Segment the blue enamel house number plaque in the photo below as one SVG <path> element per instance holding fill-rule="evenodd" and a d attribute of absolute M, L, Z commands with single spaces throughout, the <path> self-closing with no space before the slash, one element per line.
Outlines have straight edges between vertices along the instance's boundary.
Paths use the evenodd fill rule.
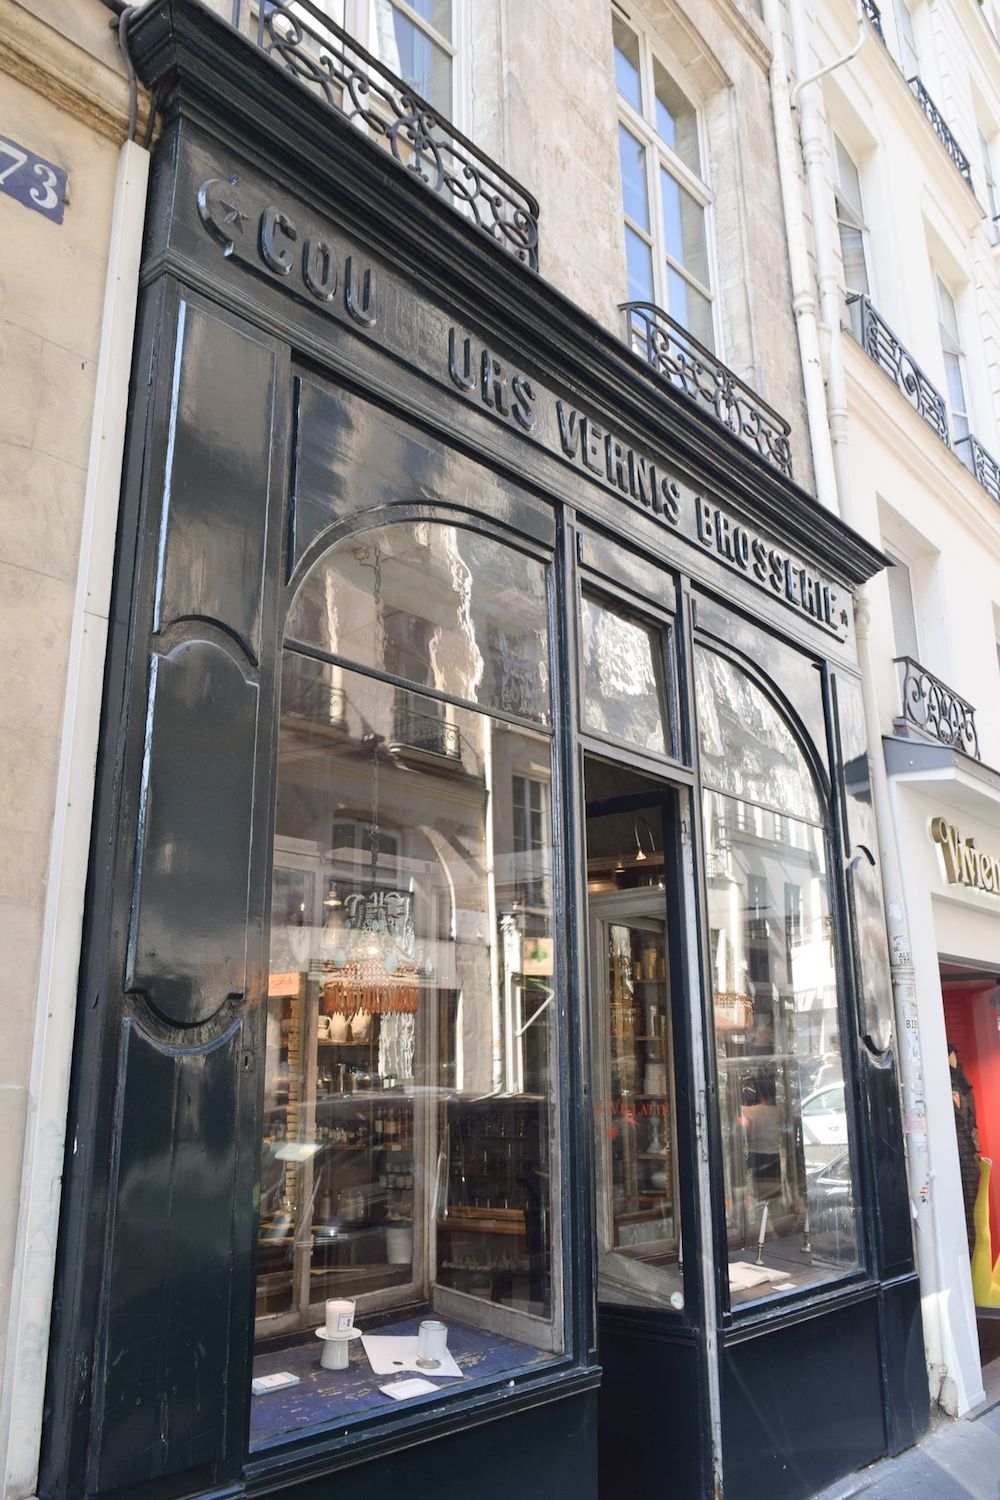
<path fill-rule="evenodd" d="M 67 172 L 7 138 L 0 136 L 0 192 L 14 198 L 26 207 L 42 214 L 60 225 L 63 220 L 68 178 Z"/>

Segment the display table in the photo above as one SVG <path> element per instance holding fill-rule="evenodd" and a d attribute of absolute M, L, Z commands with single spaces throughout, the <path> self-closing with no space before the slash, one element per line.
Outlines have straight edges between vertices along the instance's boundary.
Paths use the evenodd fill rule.
<path fill-rule="evenodd" d="M 253 1377 L 286 1371 L 299 1377 L 299 1384 L 283 1390 L 252 1398 L 250 1435 L 251 1447 L 259 1446 L 280 1435 L 330 1423 L 334 1419 L 353 1416 L 378 1407 L 390 1408 L 396 1403 L 379 1389 L 395 1377 L 374 1374 L 360 1339 L 351 1347 L 349 1368 L 338 1371 L 324 1370 L 320 1363 L 322 1347 L 311 1331 L 301 1341 L 259 1354 L 253 1361 Z M 510 1372 L 526 1365 L 545 1362 L 553 1357 L 550 1353 L 488 1331 L 448 1321 L 448 1347 L 465 1376 L 480 1377 Z M 380 1335 L 417 1335 L 420 1317 L 372 1328 Z M 440 1378 L 433 1383 L 443 1389 L 458 1383 L 455 1378 Z M 400 1370 L 400 1376 L 413 1373 Z"/>

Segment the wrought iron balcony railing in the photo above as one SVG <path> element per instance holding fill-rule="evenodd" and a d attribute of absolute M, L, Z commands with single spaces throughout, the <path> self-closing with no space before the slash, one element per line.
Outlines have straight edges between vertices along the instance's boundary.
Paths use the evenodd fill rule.
<path fill-rule="evenodd" d="M 904 656 L 896 659 L 896 664 L 900 669 L 903 724 L 914 728 L 944 745 L 959 750 L 975 759 L 979 759 L 979 744 L 973 707 L 912 658 Z"/>
<path fill-rule="evenodd" d="M 852 314 L 854 333 L 865 352 L 893 381 L 917 412 L 946 444 L 950 443 L 946 404 L 944 399 L 875 308 L 867 296 L 855 293 L 846 299 Z"/>
<path fill-rule="evenodd" d="M 474 225 L 532 270 L 538 270 L 538 204 L 534 197 L 425 100 L 309 0 L 233 0 L 232 24 L 298 81 L 366 133 L 429 190 L 441 196 Z"/>
<path fill-rule="evenodd" d="M 918 76 L 913 76 L 906 81 L 949 155 L 970 189 L 974 193 L 970 164 L 922 82 Z"/>
<path fill-rule="evenodd" d="M 874 32 L 884 44 L 885 40 L 880 9 L 874 0 L 862 0 L 862 6 Z"/>
<path fill-rule="evenodd" d="M 396 704 L 393 720 L 393 746 L 458 759 L 461 754 L 461 738 L 459 729 L 456 725 L 435 714 L 416 711 L 402 704 Z"/>
<path fill-rule="evenodd" d="M 626 341 L 669 383 L 692 400 L 709 408 L 718 422 L 750 446 L 787 478 L 793 477 L 788 423 L 748 386 L 665 312 L 649 302 L 630 302 L 621 305 L 626 319 Z"/>
<path fill-rule="evenodd" d="M 1000 505 L 1000 465 L 983 446 L 972 433 L 955 441 L 954 448 L 980 484 L 995 501 Z"/>

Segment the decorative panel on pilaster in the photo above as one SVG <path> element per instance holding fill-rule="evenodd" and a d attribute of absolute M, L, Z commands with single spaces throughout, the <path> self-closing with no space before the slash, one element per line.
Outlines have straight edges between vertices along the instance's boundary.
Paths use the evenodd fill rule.
<path fill-rule="evenodd" d="M 222 1459 L 225 1452 L 232 1302 L 240 1294 L 232 1275 L 235 1258 L 233 1201 L 236 1182 L 235 1122 L 238 1112 L 242 1025 L 238 1022 L 211 1045 L 188 1050 L 157 1044 L 126 1020 L 122 1035 L 118 1109 L 117 1203 L 109 1266 L 109 1304 L 102 1397 L 98 1412 L 101 1435 L 99 1489 L 115 1489 Z"/>
<path fill-rule="evenodd" d="M 241 1463 L 250 1331 L 259 1017 L 251 1004 L 262 992 L 265 878 L 273 729 L 274 609 L 264 609 L 279 585 L 281 493 L 285 448 L 286 351 L 241 319 L 182 292 L 175 321 L 157 334 L 164 350 L 145 467 L 147 525 L 135 593 L 129 756 L 139 787 L 129 787 L 119 834 L 135 849 L 133 862 L 123 861 L 115 903 L 124 915 L 125 946 L 118 967 L 124 983 L 115 1078 L 102 1301 L 91 1431 L 92 1481 L 101 1492 L 173 1478 L 167 1490 L 198 1488 L 236 1471 Z"/>
<path fill-rule="evenodd" d="M 210 640 L 183 641 L 169 655 L 152 657 L 147 738 L 140 796 L 135 888 L 125 988 L 142 993 L 164 1021 L 181 1027 L 206 1023 L 228 999 L 243 997 L 245 991 L 251 813 L 253 794 L 258 690 L 221 646 Z"/>

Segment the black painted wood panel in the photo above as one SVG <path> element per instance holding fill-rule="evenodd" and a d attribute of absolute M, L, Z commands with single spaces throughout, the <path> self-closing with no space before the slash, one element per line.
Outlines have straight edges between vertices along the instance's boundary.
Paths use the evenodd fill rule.
<path fill-rule="evenodd" d="M 694 1339 L 664 1337 L 662 1332 L 630 1326 L 613 1312 L 603 1311 L 599 1319 L 599 1354 L 604 1376 L 598 1398 L 598 1467 L 600 1500 L 617 1500 L 629 1496 L 669 1495 L 672 1500 L 702 1500 L 711 1493 L 708 1414 L 699 1348 Z"/>
<path fill-rule="evenodd" d="M 117 1171 L 113 1179 L 115 1209 L 108 1286 L 109 1317 L 103 1354 L 99 1420 L 103 1436 L 99 1470 L 100 1489 L 116 1489 L 223 1457 L 226 1442 L 226 1405 L 230 1352 L 229 1330 L 234 1255 L 232 1206 L 236 1170 L 232 1131 L 238 1105 L 242 1027 L 238 1022 L 214 1044 L 186 1052 L 156 1043 L 126 1020 L 123 1029 L 117 1115 Z"/>
<path fill-rule="evenodd" d="M 210 619 L 231 633 L 256 661 L 260 647 L 265 528 L 272 457 L 276 357 L 274 349 L 189 301 L 180 303 L 177 351 L 172 393 L 153 627 L 158 632 L 180 619 Z"/>
<path fill-rule="evenodd" d="M 721 1371 L 725 1500 L 802 1500 L 885 1453 L 883 1398 L 875 1296 L 773 1328 L 722 1348 Z"/>
<path fill-rule="evenodd" d="M 531 504 L 526 495 L 509 486 L 489 470 L 350 391 L 311 379 L 296 378 L 289 549 L 289 572 L 323 532 L 345 516 L 407 502 L 443 503 L 465 509 L 512 527 L 551 546 L 556 528 L 550 507 Z"/>
<path fill-rule="evenodd" d="M 223 648 L 212 641 L 184 641 L 169 656 L 153 656 L 147 742 L 140 799 L 135 890 L 125 988 L 143 993 L 162 1019 L 186 1027 L 208 1021 L 229 998 L 242 998 L 246 985 L 248 891 L 258 691 Z"/>
<path fill-rule="evenodd" d="M 888 1453 L 895 1455 L 916 1443 L 926 1431 L 930 1420 L 930 1399 L 923 1335 L 919 1278 L 914 1274 L 883 1286 L 881 1293 L 881 1314 L 887 1400 Z"/>

